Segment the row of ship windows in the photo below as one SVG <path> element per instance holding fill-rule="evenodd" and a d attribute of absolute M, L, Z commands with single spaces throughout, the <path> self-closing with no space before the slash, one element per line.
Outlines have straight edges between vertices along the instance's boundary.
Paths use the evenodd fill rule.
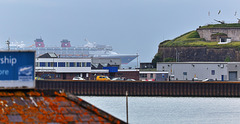
<path fill-rule="evenodd" d="M 36 67 L 91 67 L 91 63 L 89 62 L 36 62 Z"/>

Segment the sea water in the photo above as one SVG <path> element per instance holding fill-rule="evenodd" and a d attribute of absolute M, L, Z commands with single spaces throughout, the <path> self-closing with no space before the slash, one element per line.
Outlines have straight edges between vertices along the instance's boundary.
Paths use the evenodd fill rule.
<path fill-rule="evenodd" d="M 229 98 L 197 97 L 128 97 L 128 119 L 130 124 L 236 124 L 240 123 L 240 98 Z M 126 97 L 106 97 L 78 96 L 88 102 L 108 113 L 126 122 Z"/>

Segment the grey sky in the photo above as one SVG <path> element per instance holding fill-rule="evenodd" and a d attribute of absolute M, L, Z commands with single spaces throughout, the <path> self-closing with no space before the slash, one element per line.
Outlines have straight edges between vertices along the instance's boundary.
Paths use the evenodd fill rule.
<path fill-rule="evenodd" d="M 29 46 L 33 44 L 35 39 L 41 36 L 45 42 L 45 46 L 60 46 L 60 40 L 67 39 L 71 41 L 72 45 L 82 46 L 87 42 L 83 41 L 86 37 L 89 41 L 97 42 L 99 44 L 111 45 L 116 52 L 124 54 L 133 54 L 140 53 L 139 62 L 150 62 L 156 53 L 158 48 L 158 44 L 164 40 L 172 39 L 182 34 L 195 29 L 201 25 L 205 25 L 209 23 L 215 23 L 213 19 L 223 20 L 226 22 L 236 22 L 240 14 L 240 1 L 234 0 L 225 1 L 225 0 L 181 0 L 0 0 L 0 40 L 1 46 L 5 46 L 5 41 L 10 37 L 12 41 L 23 41 Z M 218 15 L 219 9 L 222 12 Z M 234 15 L 237 10 L 237 16 Z M 210 12 L 210 16 L 208 16 L 208 12 Z"/>

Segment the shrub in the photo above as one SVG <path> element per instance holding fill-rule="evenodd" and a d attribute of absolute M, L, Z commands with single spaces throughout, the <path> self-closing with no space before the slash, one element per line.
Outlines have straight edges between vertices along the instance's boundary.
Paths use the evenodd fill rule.
<path fill-rule="evenodd" d="M 164 60 L 162 61 L 167 62 L 175 62 L 177 61 L 173 58 L 169 57 L 168 58 L 164 58 Z"/>
<path fill-rule="evenodd" d="M 226 62 L 230 62 L 231 60 L 229 56 L 227 56 L 224 61 Z"/>
<path fill-rule="evenodd" d="M 161 62 L 162 60 L 162 53 L 157 53 L 152 60 L 152 64 L 154 67 L 155 69 L 156 67 L 157 62 Z"/>

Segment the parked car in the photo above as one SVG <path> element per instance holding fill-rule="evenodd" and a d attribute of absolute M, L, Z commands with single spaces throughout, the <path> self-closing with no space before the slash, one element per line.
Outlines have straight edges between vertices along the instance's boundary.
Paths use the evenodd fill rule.
<path fill-rule="evenodd" d="M 84 78 L 80 77 L 76 76 L 78 77 L 74 77 L 73 80 L 86 80 Z"/>
<path fill-rule="evenodd" d="M 116 77 L 111 79 L 112 81 L 116 81 L 123 80 L 123 79 L 119 77 Z"/>
<path fill-rule="evenodd" d="M 195 77 L 195 78 L 192 79 L 192 81 L 199 81 L 199 79 Z"/>
<path fill-rule="evenodd" d="M 134 79 L 128 79 L 125 81 L 137 81 Z"/>
<path fill-rule="evenodd" d="M 45 80 L 43 78 L 39 77 L 35 77 L 35 80 Z"/>
<path fill-rule="evenodd" d="M 207 79 L 202 80 L 202 82 L 211 81 L 215 81 L 213 79 L 209 79 L 205 78 Z"/>
<path fill-rule="evenodd" d="M 111 79 L 107 76 L 99 75 L 101 76 L 97 76 L 96 79 L 98 81 L 109 81 Z"/>

